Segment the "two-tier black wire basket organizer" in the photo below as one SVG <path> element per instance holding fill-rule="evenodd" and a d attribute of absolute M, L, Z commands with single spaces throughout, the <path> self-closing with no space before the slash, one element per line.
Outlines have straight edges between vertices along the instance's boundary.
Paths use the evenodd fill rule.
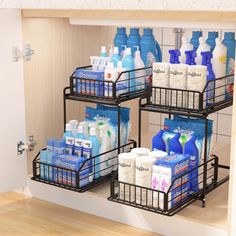
<path fill-rule="evenodd" d="M 121 144 L 120 140 L 121 132 L 120 127 L 121 121 L 120 117 L 121 107 L 121 103 L 134 99 L 147 96 L 147 91 L 146 89 L 152 73 L 151 67 L 121 72 L 115 81 L 106 81 L 98 79 L 92 79 L 82 75 L 78 76 L 78 71 L 81 69 L 91 70 L 91 66 L 87 66 L 76 68 L 70 78 L 70 86 L 63 89 L 64 127 L 67 121 L 67 101 L 74 101 L 109 105 L 117 108 L 118 133 L 117 136 L 117 147 L 106 152 L 90 158 L 84 161 L 80 166 L 78 170 L 70 170 L 70 169 L 43 162 L 40 159 L 40 151 L 33 161 L 33 175 L 32 180 L 70 190 L 78 192 L 84 192 L 105 182 L 111 180 L 112 176 L 116 175 L 118 166 L 118 154 L 121 152 L 127 152 L 137 146 L 136 141 L 130 140 L 125 144 Z M 109 164 L 107 168 L 103 161 L 108 159 L 103 156 L 109 157 Z"/>

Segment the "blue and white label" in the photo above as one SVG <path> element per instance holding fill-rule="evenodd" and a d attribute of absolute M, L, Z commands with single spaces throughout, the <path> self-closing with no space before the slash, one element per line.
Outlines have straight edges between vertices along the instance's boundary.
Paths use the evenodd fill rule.
<path fill-rule="evenodd" d="M 83 156 L 88 159 L 92 157 L 92 142 L 89 140 L 84 140 L 83 151 Z M 92 182 L 93 180 L 93 174 L 94 162 L 93 164 L 94 160 L 92 163 L 92 160 L 91 159 L 88 163 L 89 171 L 89 182 Z"/>
<path fill-rule="evenodd" d="M 81 157 L 83 152 L 84 139 L 83 141 L 83 139 L 75 138 L 74 154 L 74 155 L 80 157 Z"/>

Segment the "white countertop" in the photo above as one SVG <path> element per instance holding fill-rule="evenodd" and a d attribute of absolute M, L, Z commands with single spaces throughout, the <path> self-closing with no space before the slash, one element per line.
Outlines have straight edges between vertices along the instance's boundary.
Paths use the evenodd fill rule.
<path fill-rule="evenodd" d="M 227 2 L 220 0 L 0 0 L 0 8 L 7 8 L 30 9 L 82 9 L 86 10 L 90 9 L 99 10 L 146 10 L 169 11 L 207 11 L 236 12 L 236 0 L 227 0 Z"/>

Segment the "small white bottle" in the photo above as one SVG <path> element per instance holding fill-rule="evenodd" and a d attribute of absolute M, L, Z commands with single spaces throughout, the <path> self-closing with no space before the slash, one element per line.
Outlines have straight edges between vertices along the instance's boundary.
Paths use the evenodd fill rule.
<path fill-rule="evenodd" d="M 199 46 L 196 52 L 197 54 L 196 60 L 195 60 L 197 65 L 201 65 L 202 63 L 202 57 L 201 53 L 204 52 L 209 52 L 211 51 L 211 47 L 208 45 L 203 37 L 200 37 L 199 40 Z"/>
<path fill-rule="evenodd" d="M 135 72 L 135 90 L 137 90 L 144 89 L 146 84 L 146 78 L 145 74 L 146 70 L 138 70 L 136 71 Z M 134 54 L 134 67 L 135 71 L 137 69 L 144 68 L 145 66 L 145 65 L 141 57 L 141 54 L 138 46 L 137 45 L 137 49 Z"/>
<path fill-rule="evenodd" d="M 222 43 L 219 38 L 216 38 L 215 43 L 216 41 L 216 45 L 213 51 L 212 66 L 213 71 L 215 74 L 216 79 L 221 77 L 226 76 L 226 67 L 227 51 L 227 47 L 224 45 Z M 224 79 L 222 80 L 216 80 L 216 83 L 215 88 L 216 86 L 215 93 L 215 102 L 217 102 L 221 101 L 225 99 L 225 81 Z"/>
<path fill-rule="evenodd" d="M 186 39 L 188 38 L 182 37 L 182 44 L 180 50 L 180 54 L 181 54 L 179 58 L 181 64 L 182 63 L 186 63 L 186 56 L 185 51 L 189 51 L 193 50 L 193 45 Z"/>

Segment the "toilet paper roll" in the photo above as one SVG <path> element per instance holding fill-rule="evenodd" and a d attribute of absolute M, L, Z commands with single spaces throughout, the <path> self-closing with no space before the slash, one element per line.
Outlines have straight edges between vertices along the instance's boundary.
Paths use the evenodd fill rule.
<path fill-rule="evenodd" d="M 168 153 L 166 152 L 160 151 L 162 150 L 158 150 L 156 151 L 152 151 L 148 153 L 148 156 L 155 158 L 156 161 L 168 155 Z"/>
<path fill-rule="evenodd" d="M 186 90 L 187 86 L 187 65 L 185 64 L 170 64 L 170 70 L 169 87 L 173 89 L 175 89 Z M 170 106 L 175 107 L 181 107 L 181 108 L 186 106 L 186 92 L 182 91 L 170 90 L 169 93 Z"/>
<path fill-rule="evenodd" d="M 157 63 L 153 63 L 153 70 L 152 85 L 155 87 L 161 87 L 159 88 L 155 88 L 153 89 L 152 100 L 153 103 L 159 105 L 163 105 L 168 106 L 169 104 L 168 94 L 168 90 L 160 88 L 169 88 L 169 77 L 170 63 L 164 62 L 155 62 Z"/>
<path fill-rule="evenodd" d="M 131 153 L 135 153 L 138 157 L 144 156 L 148 156 L 148 154 L 150 151 L 150 149 L 141 147 L 139 148 L 133 148 L 131 151 Z"/>
<path fill-rule="evenodd" d="M 135 184 L 135 175 L 136 161 L 137 155 L 134 153 L 122 153 L 118 155 L 118 177 L 119 181 L 132 184 Z M 126 201 L 134 201 L 135 194 L 134 193 L 134 187 L 129 185 L 130 184 L 119 183 L 118 190 L 119 198 Z"/>
<path fill-rule="evenodd" d="M 152 172 L 153 165 L 156 159 L 152 157 L 148 156 L 144 156 L 136 159 L 136 174 L 135 181 L 136 185 L 141 186 L 148 188 L 151 188 Z M 150 205 L 151 203 L 150 198 L 152 191 L 140 187 L 136 187 L 136 203 L 144 205 Z"/>
<path fill-rule="evenodd" d="M 202 93 L 206 85 L 207 77 L 207 67 L 202 65 L 190 65 L 192 66 L 188 66 L 187 79 L 187 90 L 191 90 L 198 91 L 201 93 Z M 190 92 L 188 92 L 187 95 L 186 104 L 187 108 L 192 109 L 199 109 L 199 99 L 200 95 L 196 93 Z M 207 100 L 206 99 L 206 93 L 204 93 L 203 101 Z M 204 106 L 206 105 L 205 103 Z"/>

